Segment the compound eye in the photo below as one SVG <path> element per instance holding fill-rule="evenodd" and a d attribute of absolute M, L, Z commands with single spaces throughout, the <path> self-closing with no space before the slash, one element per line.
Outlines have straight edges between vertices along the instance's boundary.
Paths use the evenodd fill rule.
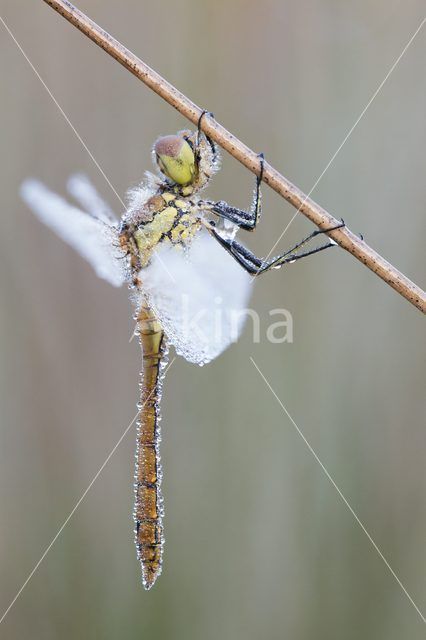
<path fill-rule="evenodd" d="M 184 138 L 174 135 L 159 137 L 154 146 L 157 163 L 161 171 L 173 182 L 179 185 L 185 185 L 189 184 L 194 180 L 195 174 L 195 159 L 193 151 L 188 142 Z"/>

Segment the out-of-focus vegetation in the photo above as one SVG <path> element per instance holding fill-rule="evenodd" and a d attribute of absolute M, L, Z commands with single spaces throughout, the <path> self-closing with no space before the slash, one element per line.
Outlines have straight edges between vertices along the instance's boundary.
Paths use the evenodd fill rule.
<path fill-rule="evenodd" d="M 142 591 L 131 523 L 134 432 L 128 434 L 3 623 L 1 633 L 8 638 L 58 639 L 85 638 L 239 639 L 394 640 L 423 638 L 422 622 L 249 360 L 253 357 L 419 606 L 425 602 L 424 579 L 425 346 L 423 316 L 355 260 L 337 248 L 259 279 L 252 303 L 267 324 L 269 308 L 286 307 L 295 319 L 293 345 L 251 344 L 250 331 L 217 361 L 202 369 L 177 360 L 170 371 L 164 393 L 163 443 L 166 543 L 164 573 L 151 593 Z M 2 26 L 0 48 L 1 87 L 0 382 L 0 608 L 4 611 L 135 413 L 140 353 L 129 337 L 133 328 L 125 293 L 100 282 L 82 260 L 35 220 L 17 197 L 21 179 L 34 174 L 59 192 L 72 171 L 85 170 L 119 213 L 121 206 Z M 199 3 L 80 0 L 82 9 L 254 148 L 308 192 L 424 16 L 424 3 L 383 0 L 343 3 L 332 0 Z M 312 195 L 420 284 L 424 273 L 426 82 L 424 72 L 426 33 L 419 34 Z M 3 0 L 1 13 L 120 194 L 150 167 L 150 147 L 156 136 L 188 126 L 179 115 L 41 2 L 23 4 Z M 258 254 L 266 254 L 293 214 L 291 208 L 265 188 L 262 226 L 247 242 Z M 208 194 L 244 206 L 250 202 L 253 178 L 227 156 Z M 281 243 L 284 248 L 310 230 L 309 224 L 300 216 Z"/>

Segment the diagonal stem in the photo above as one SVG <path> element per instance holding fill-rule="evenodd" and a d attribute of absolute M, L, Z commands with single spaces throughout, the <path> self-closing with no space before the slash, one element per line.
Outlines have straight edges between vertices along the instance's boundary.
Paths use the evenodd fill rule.
<path fill-rule="evenodd" d="M 156 72 L 74 6 L 67 0 L 43 0 L 108 53 L 133 74 L 194 124 L 197 124 L 203 110 L 199 107 Z M 346 227 L 342 227 L 333 231 L 328 234 L 335 242 L 365 265 L 401 295 L 426 314 L 426 293 L 374 250 L 365 242 Z M 337 226 L 340 222 L 269 164 L 265 162 L 262 180 L 321 229 Z M 257 176 L 260 170 L 260 164 L 258 155 L 211 117 L 204 117 L 201 124 L 202 130 L 231 155 Z"/>

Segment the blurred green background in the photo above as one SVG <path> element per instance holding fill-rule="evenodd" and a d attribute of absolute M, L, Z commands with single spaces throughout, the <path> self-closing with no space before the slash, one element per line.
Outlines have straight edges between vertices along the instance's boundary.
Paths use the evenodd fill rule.
<path fill-rule="evenodd" d="M 424 624 L 249 360 L 252 356 L 422 611 L 425 607 L 425 344 L 423 316 L 349 255 L 337 248 L 259 279 L 252 302 L 266 328 L 269 308 L 286 307 L 294 318 L 294 344 L 277 345 L 252 343 L 250 330 L 217 361 L 202 369 L 177 359 L 167 378 L 163 406 L 163 444 L 166 543 L 164 573 L 151 593 L 142 591 L 132 532 L 134 430 L 129 432 L 3 622 L 0 636 L 9 639 L 105 638 L 218 639 L 415 640 L 424 637 Z M 0 24 L 1 101 L 0 368 L 0 609 L 3 613 L 134 415 L 140 360 L 137 344 L 128 342 L 133 326 L 127 295 L 98 280 L 86 263 L 33 217 L 17 196 L 21 180 L 33 174 L 61 193 L 70 172 L 84 170 L 119 213 L 120 205 L 8 34 Z M 369 0 L 342 2 L 335 0 L 193 1 L 79 0 L 81 8 L 254 149 L 263 150 L 269 161 L 308 192 L 425 15 L 423 1 Z M 410 277 L 422 284 L 425 272 L 426 32 L 423 28 L 312 195 Z M 150 148 L 155 137 L 187 126 L 182 117 L 39 0 L 29 3 L 1 0 L 1 14 L 120 194 L 150 167 Z M 266 254 L 295 211 L 265 187 L 262 226 L 246 241 L 259 255 Z M 208 195 L 243 207 L 250 203 L 254 177 L 228 156 Z M 300 215 L 280 245 L 285 248 L 312 228 Z"/>

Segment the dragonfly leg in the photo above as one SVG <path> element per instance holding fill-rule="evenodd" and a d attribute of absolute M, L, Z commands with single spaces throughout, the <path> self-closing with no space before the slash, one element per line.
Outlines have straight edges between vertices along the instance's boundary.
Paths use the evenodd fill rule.
<path fill-rule="evenodd" d="M 324 230 L 320 229 L 316 229 L 310 234 L 285 252 L 271 261 L 269 268 L 273 268 L 275 266 L 279 266 L 285 258 L 291 257 L 291 260 L 284 260 L 287 262 L 294 261 L 295 252 L 297 252 L 314 238 L 322 234 L 325 234 L 329 232 L 346 226 L 344 220 L 341 218 L 341 222 L 334 226 Z M 297 259 L 311 255 L 323 249 L 327 248 L 336 244 L 332 239 L 329 242 L 306 252 L 297 254 Z"/>
<path fill-rule="evenodd" d="M 298 254 L 294 253 L 285 252 L 285 254 L 278 256 L 270 261 L 267 261 L 258 271 L 256 275 L 259 275 L 264 272 L 268 271 L 272 269 L 277 269 L 285 264 L 289 264 L 308 256 L 315 254 L 328 248 L 336 246 L 335 242 L 330 241 L 313 249 Z"/>
<path fill-rule="evenodd" d="M 222 200 L 212 204 L 211 211 L 220 217 L 229 220 L 243 230 L 252 231 L 256 228 L 262 211 L 261 198 L 261 183 L 263 178 L 264 168 L 264 153 L 258 154 L 259 160 L 259 173 L 256 177 L 256 183 L 253 202 L 250 211 L 236 208 L 229 205 Z"/>
<path fill-rule="evenodd" d="M 333 240 L 309 250 L 299 253 L 300 248 L 304 246 L 312 239 L 320 234 L 328 232 L 345 226 L 344 220 L 339 224 L 326 230 L 316 230 L 304 239 L 282 254 L 269 260 L 263 260 L 259 258 L 248 249 L 234 240 L 224 238 L 213 228 L 209 231 L 216 239 L 241 266 L 249 273 L 256 276 L 261 274 L 274 268 L 279 268 L 285 264 L 289 264 L 308 256 L 319 252 L 336 245 Z"/>
<path fill-rule="evenodd" d="M 198 120 L 197 129 L 196 148 L 195 152 L 199 160 L 200 157 L 200 142 L 201 134 L 203 133 L 212 150 L 213 156 L 213 162 L 215 162 L 217 158 L 217 149 L 216 145 L 212 139 L 206 134 L 202 132 L 201 128 L 202 120 L 206 115 L 213 119 L 214 119 L 214 114 L 206 110 L 203 110 Z"/>
<path fill-rule="evenodd" d="M 213 229 L 210 229 L 210 232 L 213 236 L 222 246 L 242 267 L 246 271 L 252 275 L 257 275 L 263 264 L 261 260 L 258 258 L 244 246 L 234 240 L 230 240 L 223 237 Z"/>

